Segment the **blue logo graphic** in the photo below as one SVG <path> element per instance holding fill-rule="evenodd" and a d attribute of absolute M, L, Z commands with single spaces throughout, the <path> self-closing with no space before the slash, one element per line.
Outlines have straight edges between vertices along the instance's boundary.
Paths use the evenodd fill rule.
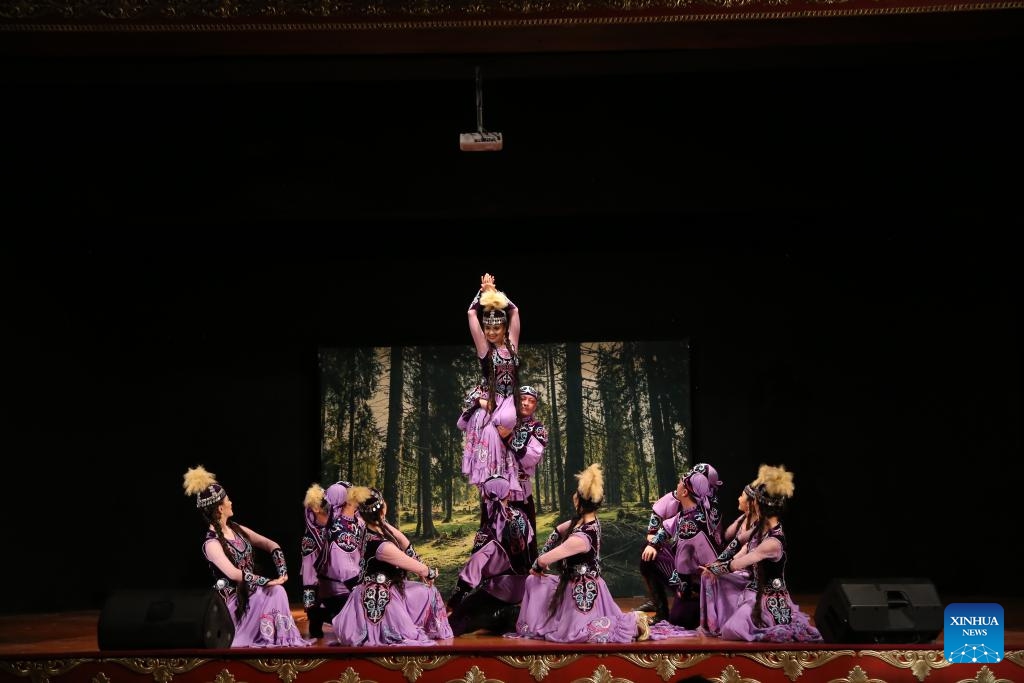
<path fill-rule="evenodd" d="M 946 661 L 956 664 L 998 663 L 1003 659 L 1004 631 L 1004 612 L 1002 606 L 994 603 L 953 603 L 945 606 L 943 641 Z"/>

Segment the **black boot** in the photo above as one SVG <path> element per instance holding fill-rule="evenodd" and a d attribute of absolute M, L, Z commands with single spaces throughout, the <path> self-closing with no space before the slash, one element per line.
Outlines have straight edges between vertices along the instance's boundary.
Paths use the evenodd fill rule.
<path fill-rule="evenodd" d="M 473 590 L 473 586 L 461 579 L 458 579 L 457 583 L 447 601 L 447 607 L 454 611 L 460 604 L 465 597 Z"/>
<path fill-rule="evenodd" d="M 493 634 L 498 635 L 506 633 L 512 633 L 516 631 L 516 624 L 520 611 L 520 605 L 505 603 L 500 607 L 493 611 L 490 616 L 485 628 Z"/>
<path fill-rule="evenodd" d="M 314 606 L 306 609 L 306 612 L 309 624 L 309 638 L 320 638 L 324 637 L 323 626 L 325 616 L 323 608 L 318 606 Z"/>
<path fill-rule="evenodd" d="M 640 566 L 643 580 L 646 586 L 648 595 L 655 614 L 650 623 L 668 620 L 669 616 L 669 607 L 665 584 L 657 574 L 657 568 L 654 562 L 641 562 Z M 653 611 L 646 609 L 641 609 L 638 611 Z"/>
<path fill-rule="evenodd" d="M 669 619 L 670 623 L 689 629 L 696 629 L 700 623 L 700 610 L 699 595 L 692 588 L 700 584 L 694 582 L 695 576 L 682 576 L 675 600 L 672 607 Z"/>

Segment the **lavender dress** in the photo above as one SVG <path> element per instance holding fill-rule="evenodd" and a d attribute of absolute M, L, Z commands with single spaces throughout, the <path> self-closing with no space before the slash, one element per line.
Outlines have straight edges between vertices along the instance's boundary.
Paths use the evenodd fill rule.
<path fill-rule="evenodd" d="M 539 561 L 546 566 L 562 559 L 561 577 L 546 574 L 528 576 L 517 627 L 517 637 L 533 638 L 564 643 L 588 642 L 601 643 L 623 643 L 633 641 L 637 634 L 637 612 L 622 612 L 612 597 L 601 575 L 600 549 L 601 539 L 600 522 L 596 520 L 584 523 L 569 533 L 570 521 L 563 522 L 552 534 L 542 551 Z M 561 593 L 554 611 L 550 609 Z"/>
<path fill-rule="evenodd" d="M 469 394 L 465 401 L 465 409 L 457 423 L 458 428 L 465 432 L 462 472 L 472 484 L 479 486 L 491 475 L 502 475 L 510 481 L 512 500 L 521 500 L 525 498 L 519 478 L 519 466 L 514 455 L 496 429 L 497 424 L 512 430 L 516 427 L 517 419 L 514 394 L 517 378 L 518 358 L 506 349 L 502 351 L 492 345 L 490 350 L 480 361 L 483 378 L 480 385 Z M 489 383 L 490 368 L 493 363 L 495 371 L 495 405 L 492 413 L 479 406 L 479 400 L 488 398 L 490 390 Z"/>
<path fill-rule="evenodd" d="M 227 580 L 227 586 L 220 591 L 234 623 L 235 633 L 231 647 L 302 647 L 311 645 L 312 641 L 303 639 L 292 616 L 286 591 L 282 585 L 267 586 L 268 578 L 254 574 L 254 561 L 253 544 L 270 552 L 280 548 L 277 544 L 243 526 L 242 529 L 252 542 L 241 536 L 228 540 L 227 545 L 230 557 L 226 554 L 214 531 L 209 529 L 202 548 L 215 576 Z M 238 590 L 248 590 L 248 606 L 241 618 L 237 617 Z"/>
<path fill-rule="evenodd" d="M 731 556 L 732 572 L 716 577 L 705 575 L 702 579 L 701 603 L 702 613 L 702 629 L 710 635 L 718 635 L 727 640 L 783 642 L 794 641 L 801 642 L 822 641 L 821 634 L 810 624 L 810 620 L 792 600 L 785 582 L 786 540 L 781 524 L 763 534 L 753 533 L 744 547 Z M 730 559 L 727 554 L 735 545 L 722 554 L 723 559 Z"/>
<path fill-rule="evenodd" d="M 374 530 L 367 528 L 363 553 L 364 567 L 360 580 L 340 613 L 333 619 L 332 624 L 338 644 L 350 646 L 377 645 L 435 645 L 435 640 L 452 638 L 452 634 L 443 600 L 435 587 L 406 579 L 406 571 L 426 576 L 428 567 L 418 560 L 405 554 L 392 543 Z"/>

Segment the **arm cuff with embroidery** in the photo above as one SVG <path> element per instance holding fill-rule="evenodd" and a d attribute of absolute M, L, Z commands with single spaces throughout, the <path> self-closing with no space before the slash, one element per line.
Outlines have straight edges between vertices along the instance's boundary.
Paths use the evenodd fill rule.
<path fill-rule="evenodd" d="M 313 586 L 304 586 L 302 595 L 304 608 L 308 609 L 316 605 L 317 601 L 317 587 Z"/>
<path fill-rule="evenodd" d="M 483 290 L 481 288 L 476 294 L 469 307 L 469 311 L 470 310 L 476 311 L 480 309 L 480 298 Z"/>
<path fill-rule="evenodd" d="M 257 586 L 263 586 L 269 583 L 270 579 L 266 577 L 255 574 L 249 570 L 244 570 L 243 575 L 244 581 L 250 586 L 256 587 Z"/>
<path fill-rule="evenodd" d="M 731 573 L 731 561 L 727 561 L 723 562 L 719 561 L 709 565 L 709 570 L 716 576 L 721 576 L 725 574 Z"/>
<path fill-rule="evenodd" d="M 554 548 L 559 544 L 560 538 L 557 531 L 553 531 L 541 549 L 538 555 L 542 555 Z"/>
<path fill-rule="evenodd" d="M 281 548 L 276 548 L 272 551 L 271 556 L 277 571 L 279 577 L 285 576 L 288 574 L 285 557 Z"/>
<path fill-rule="evenodd" d="M 426 577 L 427 580 L 433 580 L 437 578 L 438 574 L 438 570 L 433 567 L 428 570 Z"/>

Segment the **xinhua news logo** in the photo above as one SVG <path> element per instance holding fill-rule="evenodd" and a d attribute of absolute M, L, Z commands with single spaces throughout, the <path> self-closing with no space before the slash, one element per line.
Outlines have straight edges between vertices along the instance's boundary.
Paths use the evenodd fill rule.
<path fill-rule="evenodd" d="M 994 603 L 953 603 L 945 606 L 943 641 L 946 661 L 955 664 L 997 663 L 1002 660 L 1004 653 L 1004 612 L 1002 606 Z"/>

